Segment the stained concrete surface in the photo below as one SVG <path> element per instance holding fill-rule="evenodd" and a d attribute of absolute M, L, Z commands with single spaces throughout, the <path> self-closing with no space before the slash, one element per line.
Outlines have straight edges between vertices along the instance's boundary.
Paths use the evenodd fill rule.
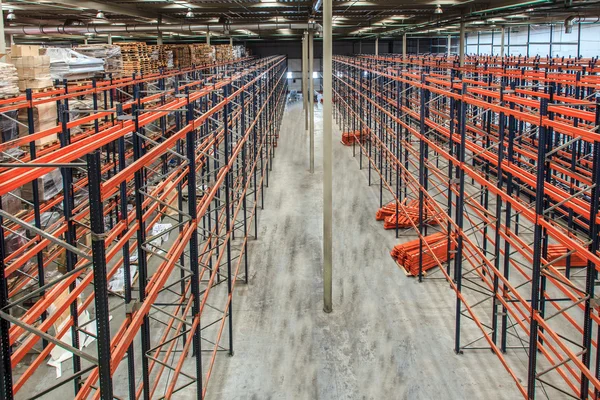
<path fill-rule="evenodd" d="M 308 139 L 304 129 L 302 102 L 287 107 L 269 186 L 265 196 L 265 211 L 259 214 L 259 238 L 250 245 L 250 283 L 237 287 L 234 299 L 234 357 L 221 356 L 216 362 L 208 388 L 208 398 L 259 399 L 516 399 L 521 397 L 514 383 L 497 358 L 488 350 L 473 350 L 457 356 L 453 353 L 455 296 L 444 280 L 427 280 L 423 283 L 408 277 L 395 265 L 388 253 L 394 245 L 406 239 L 396 239 L 393 232 L 385 231 L 373 217 L 379 205 L 379 185 L 367 186 L 366 170 L 360 171 L 357 159 L 352 157 L 352 150 L 340 144 L 340 131 L 334 125 L 334 229 L 334 312 L 326 315 L 322 310 L 321 248 L 322 210 L 321 107 L 316 110 L 316 155 L 314 176 L 308 172 Z M 480 333 L 474 324 L 464 323 L 463 332 L 476 338 Z"/>

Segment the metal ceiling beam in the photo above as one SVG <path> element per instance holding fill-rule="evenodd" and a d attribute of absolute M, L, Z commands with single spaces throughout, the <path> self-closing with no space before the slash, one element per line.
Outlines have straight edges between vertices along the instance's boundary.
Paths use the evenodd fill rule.
<path fill-rule="evenodd" d="M 132 17 L 152 19 L 157 19 L 161 17 L 160 13 L 156 13 L 151 11 L 145 11 L 135 7 L 120 5 L 115 5 L 87 0 L 61 0 L 61 4 L 68 4 L 81 9 L 100 10 L 111 13 L 132 16 Z M 181 23 L 181 21 L 176 19 L 163 17 L 162 22 Z"/>

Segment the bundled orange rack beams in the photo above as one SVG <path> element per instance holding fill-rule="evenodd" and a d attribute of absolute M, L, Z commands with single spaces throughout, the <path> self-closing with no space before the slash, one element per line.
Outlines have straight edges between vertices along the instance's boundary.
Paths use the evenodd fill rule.
<path fill-rule="evenodd" d="M 401 204 L 404 209 L 399 209 L 398 213 L 396 213 L 396 202 L 390 202 L 378 210 L 376 214 L 376 220 L 380 221 L 384 220 L 384 229 L 388 230 L 397 228 L 409 228 L 418 223 L 419 213 L 419 202 L 415 199 L 407 203 L 406 198 Z M 426 203 L 423 213 L 424 219 L 427 220 L 429 208 Z M 430 225 L 436 225 L 439 223 L 435 219 L 426 222 Z"/>
<path fill-rule="evenodd" d="M 376 220 L 378 221 L 382 221 L 386 218 L 392 216 L 396 211 L 396 203 L 397 202 L 393 201 L 385 205 L 377 211 L 376 216 Z M 405 200 L 402 204 L 406 205 L 406 198 Z"/>
<path fill-rule="evenodd" d="M 448 259 L 448 239 L 447 235 L 440 233 L 436 233 L 424 237 L 422 261 L 422 271 L 424 272 L 435 267 L 441 263 L 446 262 L 454 257 L 452 252 Z M 419 273 L 419 249 L 420 239 L 415 240 L 397 245 L 393 249 L 390 254 L 397 264 L 405 270 L 410 276 L 417 276 Z M 455 243 L 452 241 L 450 250 L 455 250 Z"/>
<path fill-rule="evenodd" d="M 356 131 L 343 133 L 341 141 L 344 145 L 349 146 L 350 146 L 361 141 L 364 142 L 366 139 L 366 133 L 363 132 L 362 137 L 358 138 L 357 140 L 357 136 L 362 136 L 361 135 L 360 131 Z"/>
<path fill-rule="evenodd" d="M 567 257 L 564 256 L 568 253 L 568 249 L 564 245 L 558 244 L 549 244 L 548 247 L 548 253 L 547 258 L 548 262 L 552 262 L 553 267 L 566 267 Z M 585 259 L 576 253 L 572 253 L 570 257 L 570 267 L 586 267 L 587 263 Z M 555 262 L 552 261 L 559 259 L 560 257 L 561 259 Z"/>

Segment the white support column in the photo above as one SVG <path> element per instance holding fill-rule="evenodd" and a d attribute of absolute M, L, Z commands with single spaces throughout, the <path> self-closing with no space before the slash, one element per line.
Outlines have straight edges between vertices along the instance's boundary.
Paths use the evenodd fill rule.
<path fill-rule="evenodd" d="M 460 30 L 459 51 L 459 56 L 460 66 L 462 67 L 464 66 L 465 48 L 465 25 L 464 21 L 461 21 L 460 26 Z"/>
<path fill-rule="evenodd" d="M 309 99 L 308 94 L 309 89 L 308 74 L 308 33 L 306 30 L 303 35 L 302 48 L 302 92 L 303 102 L 305 121 L 305 130 L 307 134 L 309 129 L 308 104 Z"/>
<path fill-rule="evenodd" d="M 333 216 L 332 205 L 332 0 L 323 0 L 323 53 L 323 117 L 323 266 L 324 312 L 328 313 L 332 312 L 332 214 Z"/>
<path fill-rule="evenodd" d="M 163 33 L 162 31 L 158 31 L 157 40 L 157 45 L 163 45 Z"/>
<path fill-rule="evenodd" d="M 107 42 L 108 44 L 112 44 L 112 35 L 110 32 L 107 36 Z"/>
<path fill-rule="evenodd" d="M 447 55 L 449 59 L 451 55 L 451 35 L 448 35 L 447 38 Z"/>
<path fill-rule="evenodd" d="M 402 43 L 402 53 L 404 59 L 407 55 L 407 34 L 405 33 L 403 34 Z"/>
<path fill-rule="evenodd" d="M 505 51 L 505 26 L 501 27 L 501 34 L 500 51 L 500 57 L 504 57 Z"/>
<path fill-rule="evenodd" d="M 308 93 L 309 97 L 309 123 L 310 147 L 309 151 L 310 155 L 310 174 L 314 173 L 314 132 L 315 134 L 314 125 L 314 80 L 313 76 L 314 62 L 314 33 L 311 27 L 308 36 L 308 46 L 309 56 L 308 60 L 309 66 L 309 89 Z"/>
<path fill-rule="evenodd" d="M 210 45 L 210 31 L 207 31 L 206 38 L 206 43 Z"/>
<path fill-rule="evenodd" d="M 87 45 L 88 44 L 88 40 L 86 37 L 84 40 L 84 44 Z M 4 36 L 3 34 L 2 36 Z"/>
<path fill-rule="evenodd" d="M 379 40 L 378 36 L 375 40 L 375 55 L 378 56 L 379 52 Z"/>
<path fill-rule="evenodd" d="M 0 54 L 6 54 L 6 39 L 4 31 L 4 13 L 3 10 L 0 16 Z M 2 8 L 2 0 L 0 0 L 0 11 Z"/>
<path fill-rule="evenodd" d="M 233 37 L 230 37 L 230 46 L 233 46 Z"/>

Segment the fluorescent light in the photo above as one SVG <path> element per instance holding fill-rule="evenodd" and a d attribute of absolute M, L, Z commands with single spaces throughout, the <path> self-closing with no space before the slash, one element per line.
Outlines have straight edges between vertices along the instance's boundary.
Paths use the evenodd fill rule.
<path fill-rule="evenodd" d="M 315 71 L 313 71 L 313 78 L 318 78 L 319 77 L 317 72 Z"/>
<path fill-rule="evenodd" d="M 293 76 L 291 75 L 293 75 L 292 72 L 287 72 L 287 79 L 292 79 Z"/>

